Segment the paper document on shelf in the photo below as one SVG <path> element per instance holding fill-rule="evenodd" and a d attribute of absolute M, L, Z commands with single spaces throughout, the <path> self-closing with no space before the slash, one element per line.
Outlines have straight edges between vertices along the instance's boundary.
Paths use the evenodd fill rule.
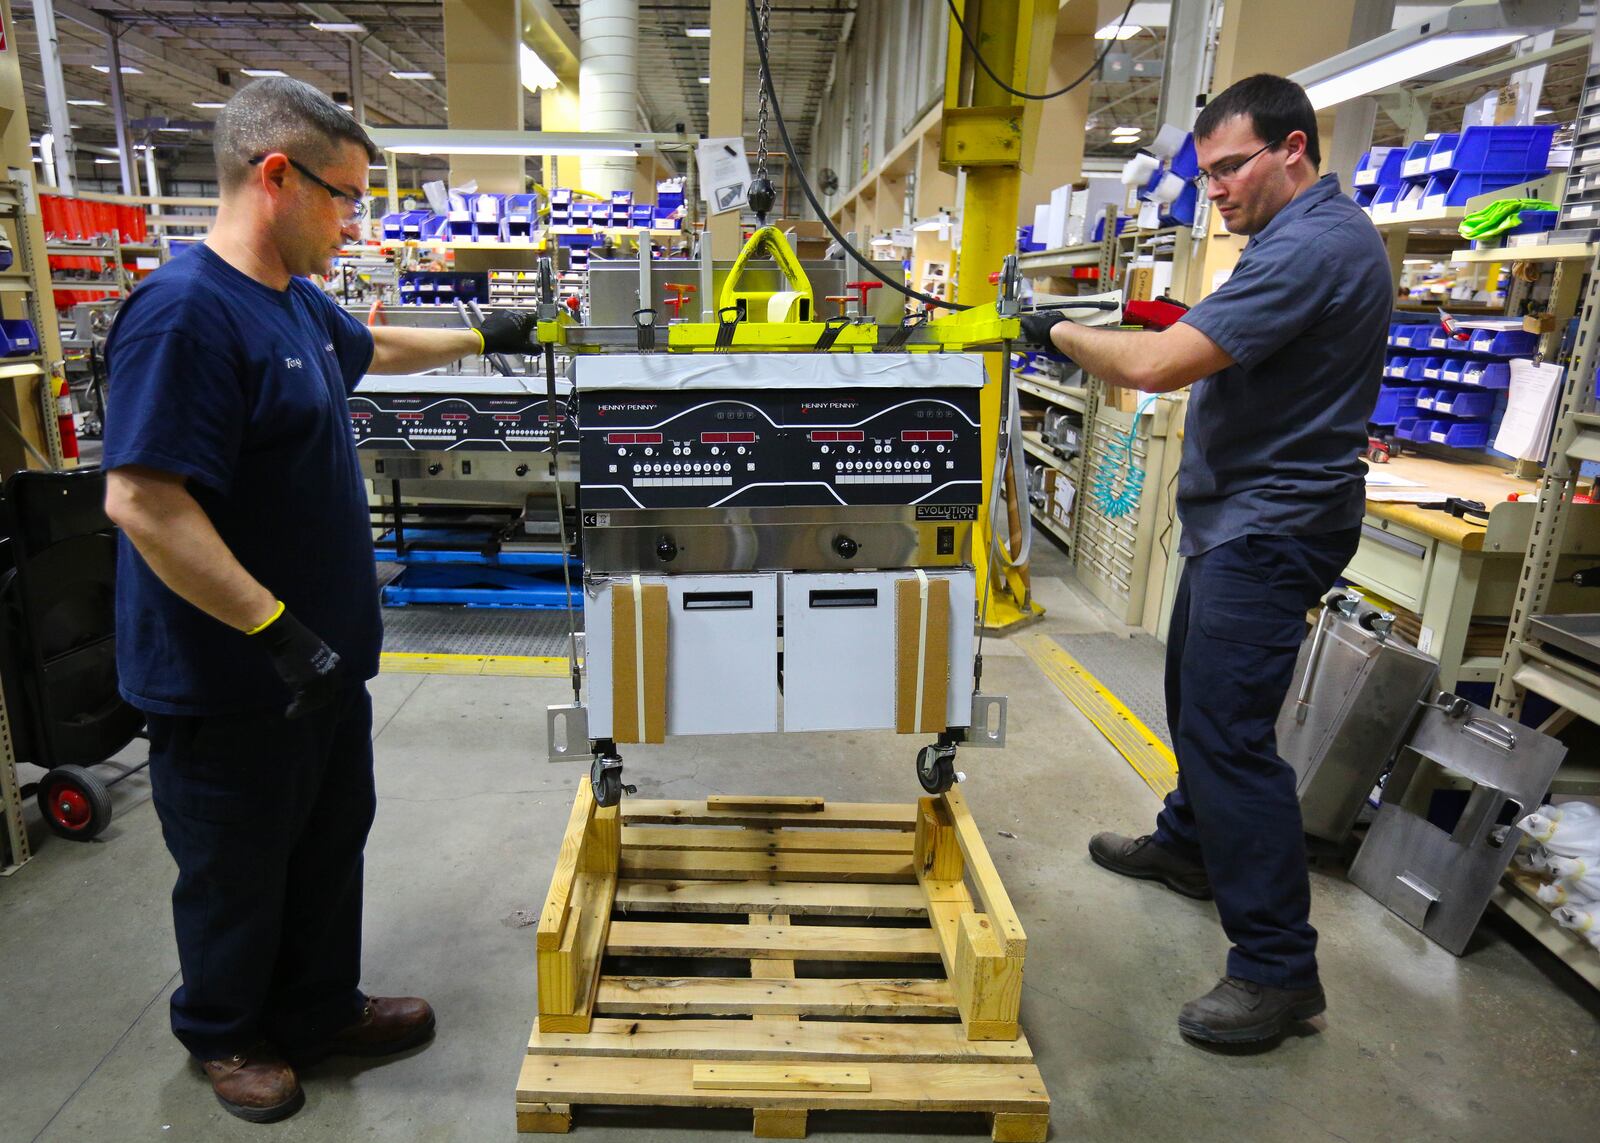
<path fill-rule="evenodd" d="M 1375 487 L 1380 487 L 1397 489 L 1406 488 L 1420 488 L 1425 487 L 1420 482 L 1406 478 L 1388 470 L 1377 467 L 1369 467 L 1366 477 L 1366 484 L 1369 490 Z"/>
<path fill-rule="evenodd" d="M 1561 389 L 1564 369 L 1552 364 L 1535 365 L 1530 361 L 1518 359 L 1510 363 L 1510 381 L 1505 414 L 1493 443 L 1496 450 L 1514 457 L 1542 461 L 1547 456 L 1553 425 L 1555 409 Z"/>
<path fill-rule="evenodd" d="M 1497 332 L 1523 330 L 1523 318 L 1518 318 L 1487 318 L 1453 319 L 1455 326 L 1462 329 L 1483 330 L 1491 330 Z"/>
<path fill-rule="evenodd" d="M 1369 486 L 1364 496 L 1368 502 L 1424 504 L 1444 503 L 1451 497 L 1448 493 L 1422 488 L 1375 487 Z"/>
<path fill-rule="evenodd" d="M 752 179 L 742 137 L 717 137 L 698 140 L 696 151 L 701 198 L 708 204 L 709 213 L 716 214 L 743 209 L 748 201 L 748 189 Z"/>

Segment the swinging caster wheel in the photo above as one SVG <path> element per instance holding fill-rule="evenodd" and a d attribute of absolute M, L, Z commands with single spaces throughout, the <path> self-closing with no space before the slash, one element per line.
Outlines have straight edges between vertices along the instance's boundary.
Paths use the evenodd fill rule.
<path fill-rule="evenodd" d="M 618 805 L 624 793 L 631 795 L 636 793 L 636 787 L 622 783 L 622 760 L 614 755 L 598 755 L 591 765 L 591 785 L 597 805 L 605 809 Z"/>
<path fill-rule="evenodd" d="M 42 814 L 52 830 L 60 836 L 77 840 L 89 840 L 101 833 L 112 818 L 112 804 L 108 788 L 97 776 L 83 767 L 68 765 L 51 769 L 40 783 L 37 798 Z"/>
<path fill-rule="evenodd" d="M 919 750 L 916 766 L 919 782 L 928 793 L 937 795 L 948 791 L 960 778 L 954 767 L 955 747 L 946 745 L 929 745 Z"/>

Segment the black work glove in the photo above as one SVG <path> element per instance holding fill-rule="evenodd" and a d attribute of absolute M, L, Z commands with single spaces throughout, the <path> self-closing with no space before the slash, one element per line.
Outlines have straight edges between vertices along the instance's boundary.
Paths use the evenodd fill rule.
<path fill-rule="evenodd" d="M 1021 337 L 1023 341 L 1047 351 L 1059 354 L 1050 336 L 1051 329 L 1059 322 L 1068 320 L 1061 310 L 1039 310 L 1020 314 Z"/>
<path fill-rule="evenodd" d="M 286 717 L 292 721 L 330 705 L 338 695 L 344 681 L 340 657 L 317 635 L 307 628 L 285 609 L 273 620 L 250 636 L 264 646 L 276 671 L 291 692 L 291 700 L 285 710 Z"/>
<path fill-rule="evenodd" d="M 488 313 L 478 330 L 483 344 L 481 352 L 485 354 L 502 353 L 526 354 L 534 351 L 537 320 L 533 311 L 495 310 Z"/>

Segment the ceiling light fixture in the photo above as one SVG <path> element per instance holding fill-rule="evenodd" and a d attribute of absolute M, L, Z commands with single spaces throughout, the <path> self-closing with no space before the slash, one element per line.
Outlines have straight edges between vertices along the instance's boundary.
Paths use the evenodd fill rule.
<path fill-rule="evenodd" d="M 422 70 L 392 70 L 388 73 L 392 78 L 407 80 L 432 80 L 436 78 L 432 71 Z"/>
<path fill-rule="evenodd" d="M 688 38 L 707 39 L 711 37 L 711 29 L 708 27 L 686 27 L 684 33 Z"/>
<path fill-rule="evenodd" d="M 1530 35 L 1563 26 L 1579 18 L 1578 0 L 1526 0 L 1514 5 L 1503 5 L 1497 0 L 1463 0 L 1433 18 L 1395 30 L 1294 73 L 1290 78 L 1303 86 L 1317 111 L 1416 78 L 1515 42 Z"/>
<path fill-rule="evenodd" d="M 1142 26 L 1126 24 L 1119 26 L 1113 22 L 1097 30 L 1093 36 L 1098 41 L 1116 40 L 1121 41 L 1129 39 L 1139 34 L 1144 30 Z"/>
<path fill-rule="evenodd" d="M 560 83 L 559 77 L 531 47 L 524 43 L 519 46 L 519 68 L 521 85 L 526 89 L 533 92 L 557 88 Z"/>
<path fill-rule="evenodd" d="M 113 165 L 119 163 L 120 159 L 103 157 L 96 157 L 93 161 L 95 165 Z"/>
<path fill-rule="evenodd" d="M 254 78 L 275 77 L 285 77 L 287 73 L 279 69 L 250 68 L 247 67 L 239 69 L 244 75 Z"/>
<path fill-rule="evenodd" d="M 93 99 L 69 99 L 65 102 L 72 106 L 101 107 L 107 106 L 103 100 Z"/>
<path fill-rule="evenodd" d="M 120 65 L 120 72 L 123 74 L 144 74 L 139 68 L 129 65 Z M 102 74 L 110 74 L 110 65 L 91 65 L 93 70 Z"/>
<path fill-rule="evenodd" d="M 363 24 L 356 22 L 335 22 L 311 21 L 310 26 L 317 30 L 332 33 L 359 34 L 363 33 L 367 30 Z"/>
<path fill-rule="evenodd" d="M 211 101 L 197 101 L 190 104 L 194 107 L 200 109 L 209 109 L 213 110 L 223 108 L 226 103 Z"/>
<path fill-rule="evenodd" d="M 697 78 L 700 84 L 707 85 L 711 84 L 711 77 L 707 76 L 701 76 Z"/>
<path fill-rule="evenodd" d="M 578 155 L 632 157 L 654 150 L 654 138 L 619 132 L 554 132 L 495 130 L 464 131 L 435 128 L 372 128 L 369 133 L 376 145 L 393 154 L 434 155 Z"/>

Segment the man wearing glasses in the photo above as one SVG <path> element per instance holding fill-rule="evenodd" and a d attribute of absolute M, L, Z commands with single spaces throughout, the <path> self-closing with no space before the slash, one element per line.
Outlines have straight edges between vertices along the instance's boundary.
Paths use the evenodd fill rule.
<path fill-rule="evenodd" d="M 1316 117 L 1302 88 L 1285 78 L 1259 74 L 1231 86 L 1201 111 L 1194 128 L 1203 191 L 1229 231 L 1251 237 L 1231 277 L 1160 334 L 1083 328 L 1047 312 L 1024 317 L 1024 336 L 1064 354 L 1107 382 L 1161 393 L 1192 385 L 1177 501 L 1185 563 L 1170 625 L 1165 684 L 1169 724 L 1180 776 L 1150 836 L 1098 834 L 1088 846 L 1094 862 L 1122 875 L 1161 882 L 1187 897 L 1214 898 L 1231 947 L 1225 977 L 1210 993 L 1182 1007 L 1179 1031 L 1205 1043 L 1265 1042 L 1326 1008 L 1316 966 L 1306 854 L 1293 772 L 1276 751 L 1275 722 L 1291 680 L 1306 617 L 1355 553 L 1364 505 L 1366 423 L 1376 401 L 1393 291 L 1385 250 L 1369 219 L 1339 189 L 1337 174 L 1321 176 Z"/>
<path fill-rule="evenodd" d="M 305 278 L 327 273 L 342 244 L 358 238 L 370 163 L 379 153 L 358 123 L 319 91 L 295 80 L 269 77 L 240 90 L 219 113 L 213 137 L 222 201 L 207 239 L 159 269 L 124 304 L 108 342 L 110 389 L 104 452 L 108 513 L 122 530 L 117 587 L 118 671 L 123 695 L 147 713 L 154 803 L 178 871 L 172 906 L 183 982 L 170 1001 L 172 1026 L 230 1113 L 259 1123 L 285 1117 L 304 1103 L 294 1067 L 330 1054 L 385 1055 L 419 1045 L 434 1032 L 433 1010 L 421 999 L 368 996 L 359 989 L 363 852 L 375 805 L 368 680 L 377 673 L 381 627 L 366 495 L 349 429 L 347 395 L 365 373 L 419 372 L 473 353 L 529 351 L 532 315 L 492 313 L 480 330 L 366 329 Z"/>

